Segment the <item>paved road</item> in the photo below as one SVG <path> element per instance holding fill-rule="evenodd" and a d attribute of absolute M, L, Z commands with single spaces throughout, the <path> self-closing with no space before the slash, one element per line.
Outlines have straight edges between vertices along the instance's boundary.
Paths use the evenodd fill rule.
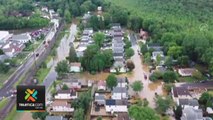
<path fill-rule="evenodd" d="M 53 65 L 49 73 L 45 79 L 45 82 L 44 80 L 43 85 L 47 86 L 46 87 L 46 93 L 48 89 L 51 85 L 57 78 L 57 73 L 55 71 L 55 66 L 56 66 L 58 62 L 63 60 L 69 55 L 69 51 L 70 47 L 69 44 L 73 42 L 75 38 L 75 36 L 77 32 L 77 26 L 74 24 L 72 24 L 70 28 L 70 33 L 68 37 L 68 39 L 66 35 L 65 35 L 61 41 L 61 42 L 58 48 L 57 49 L 57 57 L 58 58 L 54 59 L 54 61 Z M 48 93 L 46 96 L 49 97 Z"/>
<path fill-rule="evenodd" d="M 3 120 L 8 114 L 15 104 L 16 100 L 16 98 L 14 97 L 10 97 L 13 94 L 7 91 L 9 91 L 14 88 L 13 87 L 13 86 L 22 75 L 23 74 L 27 75 L 26 76 L 25 83 L 31 83 L 31 79 L 35 72 L 36 71 L 34 67 L 33 68 L 35 59 L 37 63 L 41 64 L 41 62 L 43 62 L 48 54 L 49 54 L 51 49 L 50 46 L 53 46 L 55 41 L 55 34 L 58 34 L 54 30 L 50 32 L 45 39 L 46 40 L 51 40 L 48 47 L 47 48 L 42 44 L 35 50 L 34 54 L 30 54 L 30 55 L 27 61 L 21 65 L 15 73 L 16 74 L 11 75 L 11 76 L 5 84 L 0 90 L 0 97 L 9 97 L 12 99 L 9 99 L 9 103 L 1 110 L 0 111 L 0 120 Z M 36 52 L 37 53 L 39 53 L 39 56 L 37 57 L 35 57 Z M 62 27 L 58 30 L 59 31 L 60 31 Z"/>
<path fill-rule="evenodd" d="M 138 80 L 140 80 L 143 84 L 143 89 L 139 94 L 141 98 L 145 98 L 149 101 L 149 105 L 151 108 L 155 108 L 155 103 L 154 99 L 155 97 L 155 93 L 159 94 L 157 95 L 161 95 L 163 94 L 162 87 L 162 83 L 159 84 L 153 83 L 149 80 L 149 78 L 146 80 L 145 81 L 144 75 L 149 76 L 149 72 L 146 72 L 143 67 L 144 66 L 141 61 L 141 57 L 138 53 L 138 50 L 140 50 L 140 48 L 136 41 L 136 38 L 134 36 L 130 35 L 131 40 L 132 44 L 133 42 L 132 47 L 135 53 L 133 57 L 131 58 L 132 60 L 135 64 L 136 65 L 134 70 L 133 71 L 133 75 L 129 78 L 130 80 L 130 84 L 135 81 Z M 135 92 L 131 89 L 129 89 L 129 93 L 131 94 L 135 94 Z M 156 87 L 151 87 L 154 86 Z"/>

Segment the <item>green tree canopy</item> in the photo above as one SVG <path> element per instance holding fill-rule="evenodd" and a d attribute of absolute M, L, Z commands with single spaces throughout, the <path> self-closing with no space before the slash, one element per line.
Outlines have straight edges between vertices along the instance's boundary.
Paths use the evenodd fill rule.
<path fill-rule="evenodd" d="M 117 84 L 117 79 L 115 75 L 114 74 L 110 74 L 110 76 L 109 74 L 106 80 L 106 83 L 108 87 L 109 87 L 112 91 L 113 87 L 117 86 L 118 82 Z"/>
<path fill-rule="evenodd" d="M 134 105 L 132 106 L 128 109 L 129 116 L 133 119 L 136 120 L 160 120 L 160 118 L 153 109 L 152 109 L 148 107 L 143 107 Z"/>
<path fill-rule="evenodd" d="M 127 58 L 131 58 L 134 54 L 134 50 L 132 48 L 128 48 L 125 52 Z"/>
<path fill-rule="evenodd" d="M 138 93 L 139 92 L 143 89 L 143 83 L 140 81 L 136 81 L 134 82 L 133 82 L 131 86 L 134 91 Z"/>
<path fill-rule="evenodd" d="M 61 76 L 61 75 L 69 72 L 69 66 L 66 60 L 62 60 L 64 61 L 60 61 L 55 68 L 55 69 L 59 76 Z"/>
<path fill-rule="evenodd" d="M 80 108 L 74 111 L 73 119 L 76 120 L 84 120 L 84 115 L 85 117 L 84 110 L 85 109 Z"/>
<path fill-rule="evenodd" d="M 171 98 L 169 97 L 164 98 L 160 96 L 157 96 L 155 100 L 156 102 L 156 109 L 158 113 L 163 114 L 170 108 L 172 107 L 173 103 Z"/>
<path fill-rule="evenodd" d="M 105 34 L 104 34 L 100 32 L 96 33 L 93 37 L 93 38 L 97 46 L 102 47 L 105 37 Z"/>
<path fill-rule="evenodd" d="M 33 112 L 32 114 L 32 118 L 35 119 L 45 120 L 46 116 L 50 113 L 46 112 Z"/>
<path fill-rule="evenodd" d="M 176 81 L 175 80 L 179 79 L 178 78 L 177 74 L 175 72 L 171 71 L 167 71 L 163 74 L 163 78 L 164 82 L 168 83 L 172 83 Z"/>
<path fill-rule="evenodd" d="M 77 62 L 78 60 L 76 52 L 73 46 L 73 44 L 70 48 L 69 55 L 66 59 L 70 62 L 69 63 L 73 62 Z"/>
<path fill-rule="evenodd" d="M 0 49 L 0 55 L 3 55 L 4 53 L 2 49 Z"/>

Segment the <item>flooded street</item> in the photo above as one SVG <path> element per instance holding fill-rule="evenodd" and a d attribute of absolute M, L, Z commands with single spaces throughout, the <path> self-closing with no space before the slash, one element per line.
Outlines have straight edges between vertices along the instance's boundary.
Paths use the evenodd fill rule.
<path fill-rule="evenodd" d="M 137 54 L 138 46 L 139 45 L 135 45 L 131 48 L 133 48 L 136 54 L 131 58 L 132 60 L 135 64 L 135 69 L 130 73 L 123 74 L 119 75 L 116 76 L 121 77 L 127 77 L 129 80 L 130 84 L 137 80 L 138 80 L 142 81 L 144 89 L 140 92 L 140 96 L 141 98 L 145 98 L 149 101 L 149 105 L 152 109 L 153 108 L 155 107 L 155 103 L 153 98 L 155 98 L 155 93 L 157 93 L 159 95 L 166 95 L 166 93 L 162 88 L 163 84 L 161 81 L 153 82 L 149 80 L 145 80 L 144 78 L 144 74 L 147 74 L 145 75 L 149 76 L 149 72 L 148 67 L 142 64 L 141 56 Z M 93 81 L 105 80 L 110 73 L 103 73 L 105 72 L 98 73 L 94 75 L 89 74 L 88 72 L 84 72 L 84 73 L 75 74 L 75 77 L 80 79 L 83 80 L 95 80 Z M 135 95 L 135 93 L 130 87 L 129 92 L 130 95 Z"/>

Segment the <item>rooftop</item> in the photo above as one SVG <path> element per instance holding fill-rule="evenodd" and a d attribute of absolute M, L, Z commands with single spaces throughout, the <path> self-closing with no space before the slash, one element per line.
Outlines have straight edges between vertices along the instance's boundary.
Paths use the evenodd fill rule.
<path fill-rule="evenodd" d="M 196 106 L 199 106 L 198 100 L 194 99 L 179 99 L 179 104 L 182 105 Z"/>
<path fill-rule="evenodd" d="M 54 101 L 53 101 L 52 105 L 53 107 L 58 106 L 63 106 L 71 108 L 71 106 L 72 105 L 68 104 L 67 100 L 56 100 Z"/>
<path fill-rule="evenodd" d="M 62 117 L 64 116 L 46 116 L 46 119 L 44 120 L 67 120 L 69 119 Z"/>
<path fill-rule="evenodd" d="M 175 97 L 178 97 L 180 95 L 190 95 L 190 94 L 187 88 L 185 87 L 173 87 L 173 92 Z"/>
<path fill-rule="evenodd" d="M 125 87 L 114 87 L 112 93 L 127 93 L 127 88 Z"/>
<path fill-rule="evenodd" d="M 126 100 L 117 100 L 110 99 L 106 100 L 106 105 L 127 105 L 128 103 L 128 101 Z"/>

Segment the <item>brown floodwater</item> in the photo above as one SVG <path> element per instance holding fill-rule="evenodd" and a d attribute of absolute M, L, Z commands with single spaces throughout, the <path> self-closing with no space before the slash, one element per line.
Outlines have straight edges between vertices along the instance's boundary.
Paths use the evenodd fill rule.
<path fill-rule="evenodd" d="M 155 107 L 155 103 L 153 98 L 155 98 L 155 93 L 157 93 L 159 95 L 167 95 L 167 94 L 163 89 L 163 82 L 161 81 L 151 82 L 153 81 L 148 80 L 149 78 L 146 80 L 144 79 L 144 75 L 149 76 L 149 70 L 148 66 L 143 64 L 142 61 L 141 56 L 137 54 L 138 46 L 136 45 L 137 46 L 133 46 L 133 48 L 136 54 L 131 58 L 132 60 L 135 64 L 135 69 L 130 73 L 128 73 L 117 75 L 119 77 L 127 77 L 129 80 L 130 84 L 137 80 L 141 81 L 143 84 L 143 89 L 139 94 L 141 98 L 146 98 L 149 102 L 149 106 L 153 108 Z M 76 74 L 75 75 L 76 77 L 81 79 L 84 80 L 95 80 L 93 81 L 105 80 L 110 73 L 103 72 L 93 75 L 87 72 L 82 73 Z M 135 95 L 135 92 L 131 89 L 129 89 L 129 94 L 131 95 Z"/>

